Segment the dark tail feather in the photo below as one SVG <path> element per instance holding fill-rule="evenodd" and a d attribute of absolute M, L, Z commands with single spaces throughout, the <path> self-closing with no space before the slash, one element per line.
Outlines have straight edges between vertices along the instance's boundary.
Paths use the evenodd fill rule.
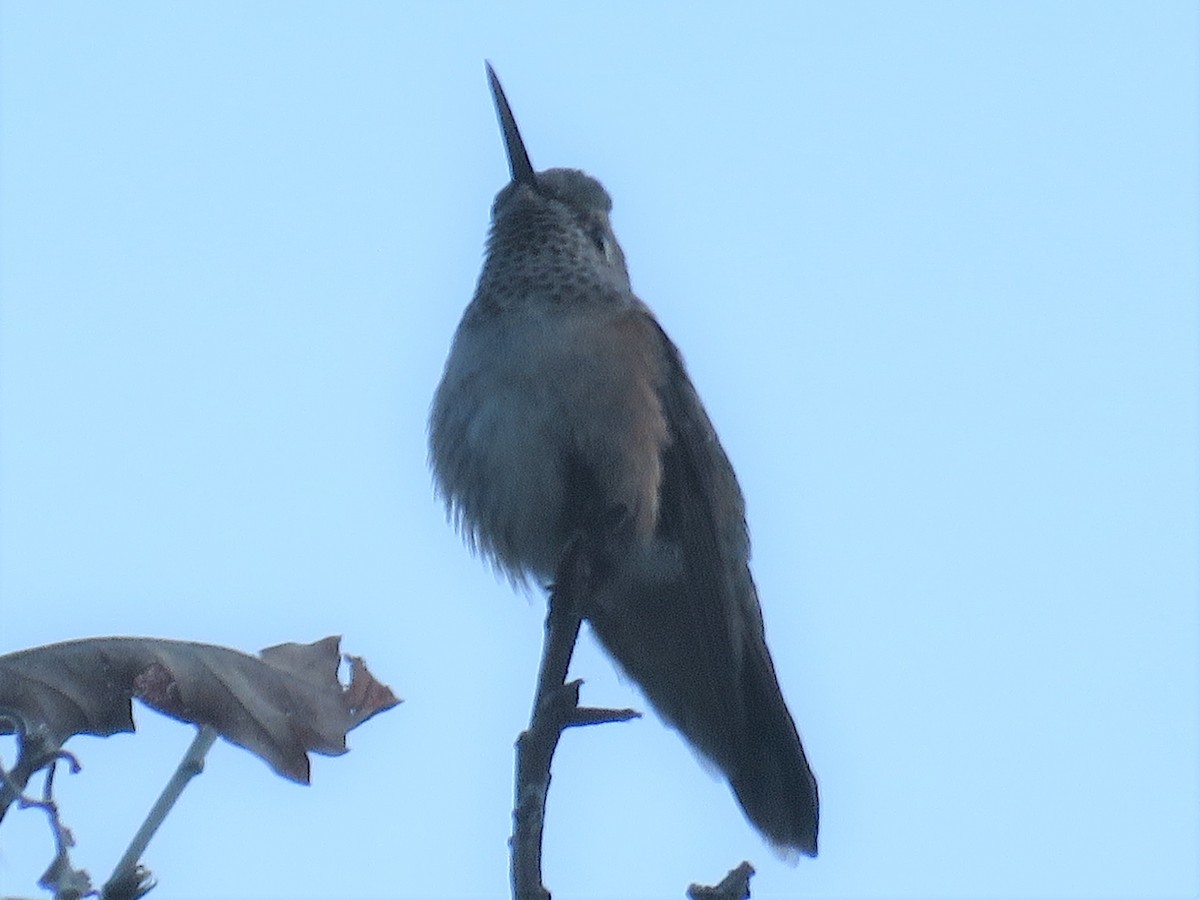
<path fill-rule="evenodd" d="M 783 698 L 765 645 L 749 650 L 743 677 L 746 731 L 729 777 L 733 792 L 750 820 L 775 847 L 797 850 L 809 856 L 817 856 L 818 808 L 818 789 L 793 720 Z"/>

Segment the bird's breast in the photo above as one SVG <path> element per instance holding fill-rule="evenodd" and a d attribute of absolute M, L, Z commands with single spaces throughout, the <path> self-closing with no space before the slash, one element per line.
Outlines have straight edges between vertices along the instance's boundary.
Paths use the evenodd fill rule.
<path fill-rule="evenodd" d="M 670 436 L 659 393 L 665 360 L 658 331 L 643 308 L 578 310 L 508 310 L 492 316 L 466 316 L 457 333 L 431 415 L 431 456 L 440 491 L 468 537 L 511 574 L 551 579 L 571 530 L 585 525 L 581 518 L 617 507 L 630 520 L 633 533 L 648 542 L 655 528 L 662 475 L 662 450 Z"/>

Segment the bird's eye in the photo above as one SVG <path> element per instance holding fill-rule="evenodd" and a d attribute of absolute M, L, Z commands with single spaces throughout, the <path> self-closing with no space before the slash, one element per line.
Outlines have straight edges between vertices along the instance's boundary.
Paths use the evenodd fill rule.
<path fill-rule="evenodd" d="M 606 229 L 599 222 L 590 222 L 585 227 L 585 232 L 598 251 L 606 260 L 611 258 L 611 248 Z"/>

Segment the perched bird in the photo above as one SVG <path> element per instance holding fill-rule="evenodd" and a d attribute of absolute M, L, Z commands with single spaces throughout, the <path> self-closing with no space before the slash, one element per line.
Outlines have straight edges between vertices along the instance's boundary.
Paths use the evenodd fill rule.
<path fill-rule="evenodd" d="M 631 288 L 624 255 L 609 224 L 610 197 L 600 183 L 577 169 L 534 171 L 499 81 L 489 64 L 488 73 L 513 176 L 494 200 L 486 258 L 475 294 L 457 330 L 429 418 L 430 459 L 439 493 L 466 539 L 515 580 L 552 581 L 568 546 L 582 536 L 605 548 L 584 613 L 600 643 L 664 718 L 725 775 L 750 822 L 778 849 L 817 855 L 818 788 L 778 683 L 748 562 L 750 550 L 743 499 L 735 474 L 685 369 L 680 353 Z"/>

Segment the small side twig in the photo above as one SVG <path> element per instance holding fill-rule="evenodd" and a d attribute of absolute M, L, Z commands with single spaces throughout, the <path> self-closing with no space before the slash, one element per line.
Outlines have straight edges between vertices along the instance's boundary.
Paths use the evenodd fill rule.
<path fill-rule="evenodd" d="M 136 900 L 153 888 L 154 883 L 149 874 L 139 862 L 151 839 L 161 825 L 191 779 L 203 772 L 205 757 L 218 736 L 217 731 L 210 726 L 202 726 L 178 766 L 102 889 L 101 900 Z"/>
<path fill-rule="evenodd" d="M 16 710 L 0 709 L 0 734 L 14 734 L 17 744 L 17 758 L 11 770 L 6 770 L 0 765 L 0 822 L 13 802 L 23 801 L 23 793 L 31 777 L 38 771 L 49 766 L 59 758 L 63 751 L 44 725 L 28 722 L 23 714 Z M 79 763 L 67 754 L 73 770 L 77 770 Z M 31 802 L 22 802 L 22 806 L 29 806 Z"/>
<path fill-rule="evenodd" d="M 21 809 L 39 809 L 47 816 L 55 845 L 55 857 L 38 881 L 38 886 L 52 892 L 56 900 L 75 900 L 94 893 L 88 873 L 73 866 L 68 850 L 74 845 L 73 836 L 62 820 L 53 793 L 54 779 L 59 761 L 67 763 L 72 774 L 82 771 L 78 759 L 68 751 L 62 750 L 44 726 L 31 726 L 21 713 L 0 709 L 0 729 L 17 737 L 18 756 L 13 768 L 9 771 L 0 763 L 0 820 L 14 803 Z M 45 771 L 41 799 L 36 799 L 23 793 L 34 773 Z"/>
<path fill-rule="evenodd" d="M 43 797 L 41 801 L 32 801 L 22 796 L 19 802 L 22 808 L 41 808 L 49 819 L 56 846 L 56 854 L 51 864 L 39 880 L 39 886 L 54 893 L 55 900 L 76 900 L 93 893 L 89 874 L 84 870 L 74 868 L 69 856 L 69 848 L 74 846 L 74 839 L 69 829 L 62 823 L 56 803 L 53 798 L 53 783 L 59 757 L 68 761 L 72 774 L 78 773 L 81 768 L 76 758 L 65 751 L 59 751 L 55 760 L 48 765 L 43 786 Z"/>

